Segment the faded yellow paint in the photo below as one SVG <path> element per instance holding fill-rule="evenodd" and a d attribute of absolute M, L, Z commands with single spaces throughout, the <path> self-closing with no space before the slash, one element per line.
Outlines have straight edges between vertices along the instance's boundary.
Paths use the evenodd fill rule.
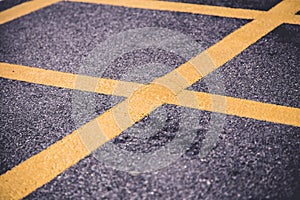
<path fill-rule="evenodd" d="M 132 94 L 137 90 L 143 86 L 143 84 L 136 83 L 134 82 L 118 81 L 118 83 L 114 89 L 114 92 L 113 90 L 112 95 L 114 95 L 128 97 Z"/>
<path fill-rule="evenodd" d="M 154 83 L 168 89 L 170 91 L 172 91 L 172 93 L 176 94 L 178 93 L 190 85 L 185 78 L 186 77 L 181 76 L 181 75 L 177 70 L 173 70 L 173 71 L 164 76 L 161 77 L 154 80 L 153 83 Z M 184 66 L 186 66 L 185 64 Z"/>
<path fill-rule="evenodd" d="M 81 140 L 84 145 L 89 152 L 93 152 L 95 150 L 100 146 L 109 141 L 109 138 L 104 135 L 98 123 L 97 119 L 96 119 L 89 122 L 83 126 L 78 129 L 77 131 L 79 134 Z"/>
<path fill-rule="evenodd" d="M 138 90 L 129 97 L 128 100 L 129 103 L 128 110 L 130 116 L 133 121 L 136 122 L 140 120 L 146 116 L 152 111 L 166 102 L 170 101 L 170 99 L 172 99 L 176 98 L 175 93 L 174 93 L 166 87 L 160 85 L 154 84 L 149 84 L 151 85 L 146 85 Z"/>
<path fill-rule="evenodd" d="M 59 0 L 34 0 L 26 2 L 8 9 L 1 12 L 0 15 L 0 24 L 4 24 L 5 23 L 23 16 L 38 10 L 53 4 L 59 2 Z"/>
<path fill-rule="evenodd" d="M 121 107 L 125 104 L 122 102 L 118 104 L 113 108 L 107 111 L 98 117 L 97 116 L 97 121 L 99 125 L 101 128 L 102 132 L 107 138 L 111 139 L 115 137 L 123 131 L 118 125 L 117 120 L 116 122 L 115 117 L 113 114 L 112 110 L 119 106 Z"/>
<path fill-rule="evenodd" d="M 191 62 L 187 62 L 183 64 L 183 67 L 179 67 L 174 70 L 181 75 L 179 76 L 181 76 L 185 79 L 188 84 L 191 85 L 201 78 L 202 78 L 202 74 L 194 67 L 196 66 L 191 66 L 192 64 Z"/>
<path fill-rule="evenodd" d="M 218 43 L 207 50 L 207 52 L 216 64 L 216 67 L 220 66 L 226 63 L 226 62 L 240 53 L 249 46 L 261 38 L 261 36 L 266 34 L 282 23 L 278 21 L 270 21 L 270 23 L 266 23 L 266 21 L 253 20 L 252 22 L 247 24 L 231 34 L 226 37 Z"/>
<path fill-rule="evenodd" d="M 79 90 L 84 91 L 96 92 L 98 88 L 98 82 L 99 82 L 98 78 L 89 76 L 81 75 L 76 75 L 76 79 L 75 79 L 73 88 L 71 89 L 75 89 Z"/>

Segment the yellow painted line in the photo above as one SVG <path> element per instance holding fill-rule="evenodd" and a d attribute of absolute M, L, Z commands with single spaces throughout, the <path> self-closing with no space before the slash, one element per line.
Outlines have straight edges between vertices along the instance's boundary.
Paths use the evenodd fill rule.
<path fill-rule="evenodd" d="M 226 97 L 226 114 L 239 116 L 240 117 L 245 117 L 260 120 L 283 124 L 296 126 L 300 127 L 300 110 L 299 108 L 295 108 L 284 106 L 277 105 L 258 102 L 242 99 L 238 99 L 230 97 Z"/>
<path fill-rule="evenodd" d="M 38 10 L 53 4 L 59 1 L 60 0 L 34 0 L 26 2 L 8 9 L 1 12 L 0 15 L 0 24 L 4 24 L 5 23 L 23 16 Z"/>
<path fill-rule="evenodd" d="M 100 130 L 100 136 L 104 141 L 100 140 L 98 144 L 91 143 L 91 149 L 94 149 L 107 139 L 110 139 L 120 134 L 124 128 L 124 130 L 148 114 L 154 109 L 167 102 L 176 102 L 176 98 L 180 98 L 175 95 L 180 93 L 187 85 L 193 83 L 211 71 L 217 68 L 234 57 L 250 45 L 282 23 L 297 11 L 300 6 L 295 2 L 284 2 L 280 3 L 269 11 L 264 15 L 259 17 L 231 34 L 207 50 L 206 54 L 212 58 L 212 63 L 206 66 L 198 59 L 205 55 L 203 53 L 191 60 L 192 65 L 181 65 L 178 70 L 172 72 L 160 78 L 157 84 L 153 83 L 139 88 L 126 100 L 110 109 L 103 114 L 96 118 L 97 123 L 92 121 L 93 126 Z M 88 154 L 90 148 L 81 146 L 78 154 L 71 155 L 71 159 L 65 157 L 64 152 L 74 151 L 73 139 L 69 140 L 64 138 L 40 153 L 30 158 L 6 173 L 0 176 L 1 194 L 2 196 L 6 195 L 10 198 L 16 199 L 21 198 L 48 182 L 64 170 L 74 164 Z M 169 80 L 169 77 L 176 77 L 180 74 L 184 74 L 184 69 L 191 70 L 190 66 L 200 72 L 193 79 L 184 81 L 184 79 L 190 79 L 186 75 L 180 80 L 184 82 L 184 86 L 177 85 L 173 85 L 174 81 L 169 83 L 163 80 Z M 87 137 L 86 141 L 90 141 L 88 132 L 83 131 L 84 138 Z M 78 134 L 75 132 L 69 137 L 74 137 L 78 144 Z M 118 110 L 125 115 L 114 115 L 114 110 Z M 27 176 L 27 169 L 31 172 L 36 172 L 31 176 Z M 62 152 L 61 150 L 62 146 L 71 147 Z M 67 141 L 62 145 L 57 145 L 63 141 Z M 121 122 L 122 127 L 118 124 L 124 119 L 125 123 Z M 235 113 L 234 109 L 227 111 Z M 49 150 L 51 153 L 51 159 L 49 156 Z M 20 180 L 15 182 L 9 180 L 16 180 Z M 179 92 L 174 95 L 174 91 Z M 232 42 L 237 45 L 229 44 Z M 197 66 L 199 62 L 201 67 Z"/>
<path fill-rule="evenodd" d="M 37 188 L 41 186 L 41 183 L 45 183 L 54 178 L 61 173 L 68 167 L 73 165 L 86 156 L 90 153 L 86 150 L 77 132 L 76 131 L 71 134 L 65 137 L 61 140 L 52 145 L 45 150 L 30 158 L 13 169 L 4 174 L 0 176 L 0 195 L 1 199 L 20 199 L 32 192 L 34 188 Z"/>
<path fill-rule="evenodd" d="M 51 86 L 61 87 L 71 89 L 73 89 L 74 82 L 76 78 L 74 74 L 60 72 L 35 68 L 24 66 L 13 64 L 5 63 L 1 62 L 0 65 L 0 75 L 1 77 L 15 80 L 23 81 Z"/>
<path fill-rule="evenodd" d="M 41 152 L 28 159 L 4 174 L 0 176 L 0 195 L 1 199 L 20 199 L 32 192 L 54 178 L 65 170 L 78 162 L 104 143 L 119 135 L 124 130 L 133 125 L 135 121 L 130 121 L 122 130 L 117 122 L 125 121 L 122 115 L 113 115 L 114 110 L 127 110 L 129 103 L 131 107 L 136 107 L 135 103 L 143 101 L 147 98 L 147 101 L 140 105 L 140 109 L 128 109 L 132 111 L 130 114 L 138 121 L 141 120 L 146 114 L 144 110 L 148 112 L 158 106 L 157 105 L 157 99 L 155 99 L 153 93 L 163 94 L 159 93 L 163 88 L 151 85 L 152 86 L 146 85 L 132 99 L 128 99 L 116 105 L 116 106 L 62 139 Z M 144 92 L 150 89 L 152 93 Z M 117 120 L 116 117 L 122 117 Z"/>
<path fill-rule="evenodd" d="M 239 54 L 245 49 L 254 43 L 258 40 L 263 36 L 267 34 L 275 28 L 282 24 L 287 19 L 293 17 L 295 12 L 297 12 L 300 8 L 300 4 L 296 2 L 283 1 L 264 14 L 260 16 L 256 19 L 245 25 L 233 32 L 211 47 L 205 51 L 196 56 L 186 63 L 178 67 L 177 69 L 162 77 L 161 77 L 154 81 L 155 82 L 163 83 L 164 85 L 168 84 L 173 77 L 178 77 L 178 74 L 181 74 L 188 84 L 179 85 L 176 91 L 181 91 L 189 85 L 195 82 L 210 73 L 224 64 Z M 188 72 L 193 72 L 193 76 L 188 76 Z M 199 73 L 195 73 L 196 70 Z"/>
<path fill-rule="evenodd" d="M 300 127 L 300 109 L 298 108 L 289 107 L 280 105 L 265 103 L 249 100 L 231 97 L 211 94 L 203 92 L 199 92 L 184 90 L 177 96 L 190 96 L 192 95 L 197 97 L 197 105 L 193 104 L 187 101 L 182 103 L 172 102 L 168 102 L 168 103 L 180 106 L 188 107 L 196 109 L 209 111 L 212 112 L 216 112 L 240 117 L 244 117 L 253 119 L 258 120 L 295 126 Z M 225 109 L 224 108 L 218 109 L 218 102 L 222 102 L 225 101 L 224 105 Z M 217 100 L 220 99 L 220 101 Z"/>
<path fill-rule="evenodd" d="M 132 93 L 138 88 L 142 86 L 142 84 L 134 83 L 130 82 L 113 80 L 104 78 L 99 78 L 68 73 L 49 70 L 19 65 L 0 62 L 0 77 L 9 79 L 22 81 L 39 84 L 70 89 L 76 89 L 84 91 L 101 93 L 104 94 L 122 96 L 128 97 Z M 89 84 L 94 83 L 94 86 Z M 83 82 L 80 84 L 79 82 Z"/>
<path fill-rule="evenodd" d="M 294 16 L 286 20 L 286 23 L 291 24 L 300 25 L 300 15 L 294 15 Z"/>
<path fill-rule="evenodd" d="M 184 12 L 196 14 L 210 15 L 215 16 L 235 18 L 248 19 L 254 19 L 261 14 L 266 12 L 265 11 L 261 11 L 246 9 L 233 8 L 216 6 L 191 4 L 175 2 L 160 1 L 138 0 L 82 0 L 70 0 L 68 1 L 77 2 L 92 3 L 99 4 L 103 4 L 117 6 L 123 6 L 133 8 L 148 9 L 164 11 L 169 11 Z"/>
<path fill-rule="evenodd" d="M 91 3 L 117 6 L 121 6 L 133 8 L 148 9 L 166 11 L 184 12 L 189 13 L 216 16 L 233 18 L 248 19 L 255 19 L 262 15 L 268 11 L 252 10 L 250 9 L 234 8 L 218 6 L 204 5 L 194 4 L 175 2 L 164 1 L 152 0 L 113 0 L 115 1 L 107 0 L 69 0 L 67 1 L 76 2 Z M 294 24 L 300 24 L 299 16 L 294 16 L 286 19 L 285 23 Z M 297 2 L 296 0 L 292 2 Z"/>
<path fill-rule="evenodd" d="M 166 103 L 210 111 L 219 112 L 230 115 L 235 115 L 241 117 L 245 117 L 277 123 L 296 126 L 300 126 L 300 116 L 299 109 L 277 105 L 264 103 L 217 95 L 214 95 L 207 93 L 184 90 L 178 94 L 189 98 L 187 101 L 182 101 L 175 103 L 172 101 L 165 100 Z M 26 82 L 71 89 L 75 89 L 74 85 L 75 77 L 80 77 L 80 75 L 36 68 L 6 63 L 0 63 L 0 77 L 2 77 L 14 80 L 26 81 Z M 86 91 L 94 92 L 102 94 L 113 95 L 128 97 L 132 96 L 135 91 L 145 85 L 137 83 L 124 81 L 82 76 L 87 83 L 94 83 L 90 80 L 96 79 L 98 84 L 95 91 L 95 86 L 88 88 L 80 88 Z M 226 112 L 219 111 L 212 107 L 213 103 L 212 98 L 225 98 L 227 103 L 226 106 Z M 197 104 L 193 103 L 191 105 L 190 96 L 197 96 Z M 114 115 L 124 114 L 119 109 L 115 109 Z M 124 118 L 118 124 L 119 127 L 125 127 L 123 124 Z M 249 109 L 245 111 L 242 109 Z M 187 71 L 188 74 L 191 71 Z M 263 111 L 263 113 L 259 112 Z"/>

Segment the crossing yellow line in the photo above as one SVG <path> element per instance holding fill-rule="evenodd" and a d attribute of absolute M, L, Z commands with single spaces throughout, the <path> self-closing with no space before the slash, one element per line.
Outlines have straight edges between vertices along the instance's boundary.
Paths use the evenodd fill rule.
<path fill-rule="evenodd" d="M 117 6 L 123 6 L 133 8 L 150 9 L 154 10 L 169 11 L 184 12 L 196 14 L 210 15 L 215 16 L 234 18 L 249 19 L 254 19 L 261 14 L 265 13 L 265 11 L 252 10 L 248 9 L 233 8 L 216 6 L 191 4 L 176 2 L 161 1 L 153 0 L 149 1 L 149 0 L 95 0 L 69 0 L 67 1 L 78 2 L 88 3 L 103 4 Z"/>
<path fill-rule="evenodd" d="M 42 8 L 46 7 L 55 3 L 59 1 L 60 0 L 33 0 L 31 1 L 25 2 L 19 5 L 13 7 L 9 9 L 5 10 L 0 13 L 0 24 L 3 24 L 10 21 L 38 10 Z"/>
<path fill-rule="evenodd" d="M 123 97 L 129 97 L 139 88 L 145 85 L 139 83 L 108 79 L 85 76 L 68 73 L 18 65 L 5 63 L 0 63 L 0 77 L 5 78 L 50 86 L 52 86 L 70 89 L 78 89 L 84 91 L 94 92 L 102 94 L 122 96 Z M 300 113 L 298 108 L 294 108 L 283 106 L 259 102 L 224 96 L 186 90 L 184 90 L 176 96 L 190 97 L 192 96 L 197 98 L 197 104 L 191 104 L 190 100 L 177 102 L 170 101 L 166 101 L 166 103 L 203 110 L 218 112 L 230 115 L 232 115 L 277 123 L 296 126 L 300 126 Z M 213 107 L 213 103 L 212 99 L 216 99 L 219 98 L 225 98 L 226 104 L 226 110 L 217 110 Z M 87 87 L 75 88 L 75 82 L 78 77 L 87 83 L 93 83 L 93 79 L 96 79 L 98 84 L 91 85 L 91 87 Z"/>
<path fill-rule="evenodd" d="M 0 186 L 1 196 L 14 199 L 22 198 L 51 180 L 64 170 L 76 163 L 94 149 L 108 140 L 118 135 L 124 130 L 147 115 L 154 109 L 167 102 L 176 102 L 181 93 L 185 87 L 198 80 L 231 59 L 252 44 L 292 16 L 299 8 L 299 3 L 295 2 L 283 1 L 269 11 L 232 33 L 200 55 L 191 60 L 189 64 L 182 65 L 174 71 L 156 80 L 152 83 L 139 88 L 126 100 L 115 106 L 81 128 L 41 152 L 25 161 L 11 170 L 0 176 Z M 101 139 L 98 143 L 92 143 L 88 148 L 82 144 L 77 144 L 79 153 L 75 152 L 72 143 L 74 141 L 68 138 L 75 138 L 75 142 L 79 143 L 78 135 L 82 135 L 88 141 L 92 140 L 89 136 L 89 130 L 93 132 L 92 135 Z M 213 62 L 208 65 L 204 64 L 201 59 L 205 58 L 205 54 L 209 55 Z M 180 81 L 184 86 L 178 85 L 169 78 L 181 76 Z M 186 70 L 197 71 L 196 75 L 190 78 L 184 73 Z M 61 153 L 62 146 L 67 146 Z M 93 130 L 101 130 L 98 134 Z M 234 109 L 227 111 L 234 112 Z M 122 114 L 114 114 L 115 112 Z"/>

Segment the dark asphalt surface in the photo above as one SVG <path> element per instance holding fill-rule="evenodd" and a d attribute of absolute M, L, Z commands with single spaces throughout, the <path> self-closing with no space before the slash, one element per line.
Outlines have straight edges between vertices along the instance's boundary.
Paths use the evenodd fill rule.
<path fill-rule="evenodd" d="M 1 25 L 1 40 L 2 50 L 0 60 L 6 62 L 26 65 L 67 72 L 75 73 L 79 71 L 80 63 L 94 48 L 111 35 L 130 29 L 148 27 L 160 27 L 167 28 L 187 34 L 199 43 L 203 48 L 207 48 L 221 39 L 234 30 L 247 22 L 247 20 L 233 19 L 208 16 L 198 15 L 193 15 L 185 13 L 165 12 L 119 7 L 114 7 L 106 5 L 97 5 L 89 4 L 64 2 L 56 4 L 5 24 Z"/>
<path fill-rule="evenodd" d="M 186 113 L 196 113 L 199 119 L 195 137 L 186 153 L 168 167 L 152 172 L 135 175 L 117 170 L 98 161 L 95 154 L 89 156 L 25 198 L 26 199 L 298 199 L 300 188 L 300 128 L 232 116 L 227 115 L 216 148 L 203 159 L 198 158 L 203 139 L 208 130 L 212 113 L 165 105 L 157 110 L 167 112 L 167 122 L 164 128 L 148 138 L 139 138 L 139 131 L 133 136 L 130 128 L 111 142 L 129 152 L 153 152 L 173 140 L 178 129 L 178 123 L 193 120 L 188 117 L 184 118 L 177 110 L 182 110 Z M 197 41 L 204 50 L 247 22 L 247 20 L 234 19 L 183 13 L 156 11 L 99 5 L 63 2 L 43 9 L 0 26 L 0 40 L 1 48 L 0 61 L 74 73 L 82 72 L 80 68 L 82 62 L 94 48 L 111 35 L 130 29 L 146 27 L 161 27 L 182 32 Z M 0 79 L 1 95 L 1 126 L 0 130 L 1 152 L 1 174 L 52 144 L 123 99 L 109 96 L 80 92 L 4 79 Z M 193 85 L 189 89 L 200 91 L 208 91 L 208 86 L 216 76 L 220 76 L 225 89 L 224 95 L 295 107 L 299 107 L 299 73 L 299 25 L 281 25 L 216 71 Z M 129 80 L 124 74 L 129 73 L 139 65 L 151 62 L 162 63 L 169 71 L 184 62 L 183 58 L 160 49 L 150 48 L 128 53 L 107 67 L 102 77 Z M 200 1 L 207 4 L 267 10 L 278 1 L 266 1 L 258 6 L 257 1 L 249 1 L 249 3 L 242 3 L 238 1 Z M 85 110 L 85 100 L 74 105 L 74 94 L 88 98 L 93 97 L 94 110 L 90 111 Z M 150 118 L 146 118 L 137 124 L 149 124 Z M 96 75 L 88 71 L 83 72 L 89 75 Z M 210 91 L 219 95 L 218 91 Z M 154 113 L 154 117 L 161 118 Z"/>
<path fill-rule="evenodd" d="M 234 8 L 243 8 L 247 9 L 264 10 L 268 10 L 281 1 L 279 0 L 266 0 L 262 1 L 258 0 L 234 0 L 236 1 L 228 0 L 230 1 L 226 0 L 168 0 L 170 1 L 177 2 L 190 3 L 199 4 L 203 4 L 217 6 L 222 6 Z"/>

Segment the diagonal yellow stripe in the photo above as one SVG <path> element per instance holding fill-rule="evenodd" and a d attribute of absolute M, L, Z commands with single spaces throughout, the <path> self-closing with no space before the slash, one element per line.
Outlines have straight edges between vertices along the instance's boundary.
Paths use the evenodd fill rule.
<path fill-rule="evenodd" d="M 0 24 L 4 24 L 5 23 L 23 16 L 38 10 L 53 4 L 61 0 L 33 0 L 31 1 L 25 2 L 21 4 L 6 10 L 2 11 L 0 14 Z"/>
<path fill-rule="evenodd" d="M 181 76 L 185 78 L 188 85 L 182 85 L 177 88 L 178 91 L 182 90 L 193 83 L 197 81 L 208 74 L 224 64 L 239 54 L 245 49 L 278 26 L 283 23 L 287 19 L 293 16 L 300 8 L 300 3 L 291 1 L 284 1 L 278 4 L 265 14 L 245 25 L 233 32 L 211 47 L 190 60 L 189 62 L 184 64 L 180 66 L 175 70 L 164 76 L 154 81 L 162 84 L 166 84 L 170 81 L 170 77 L 177 77 L 179 73 Z M 192 74 L 192 76 L 188 76 L 188 74 Z"/>
<path fill-rule="evenodd" d="M 88 152 L 82 143 L 77 131 L 76 131 L 47 148 L 47 150 L 42 152 L 37 155 L 30 158 L 25 162 L 18 166 L 14 168 L 15 170 L 8 171 L 5 175 L 9 178 L 6 178 L 3 176 L 0 177 L 0 199 L 20 199 L 31 192 L 32 192 L 32 187 L 40 187 L 40 182 L 48 182 L 50 178 L 55 178 L 47 175 L 49 170 L 51 170 L 51 173 L 58 174 L 62 173 L 66 168 L 72 166 L 72 165 L 88 155 L 91 152 Z M 18 185 L 22 190 L 13 187 Z M 34 168 L 32 165 L 34 162 Z"/>
<path fill-rule="evenodd" d="M 287 2 L 285 1 L 280 3 L 263 16 L 249 23 L 226 37 L 207 51 L 216 65 L 203 66 L 204 70 L 198 66 L 193 67 L 200 72 L 192 80 L 188 80 L 183 86 L 177 85 L 173 85 L 174 82 L 166 82 L 171 77 L 178 77 L 180 70 L 174 71 L 148 85 L 141 87 L 128 99 L 112 108 L 85 126 L 99 126 L 100 134 L 99 138 L 110 139 L 121 133 L 123 129 L 132 125 L 132 123 L 139 121 L 143 116 L 147 115 L 154 109 L 166 102 L 175 101 L 174 98 L 189 84 L 194 82 L 211 71 L 219 67 L 225 62 L 231 59 L 261 37 L 282 23 L 299 9 L 299 4 L 296 2 Z M 83 145 L 79 145 L 77 150 L 84 153 L 78 155 L 74 153 L 74 149 L 66 148 L 63 154 L 55 154 L 56 151 L 59 152 L 59 143 L 64 142 L 67 147 L 71 141 L 67 138 L 72 137 L 76 138 L 76 134 L 80 133 L 83 127 L 48 148 L 44 151 L 30 158 L 6 173 L 0 176 L 0 187 L 1 195 L 14 199 L 18 199 L 23 197 L 54 178 L 63 170 L 74 164 L 83 157 L 89 151 Z M 121 111 L 128 110 L 130 116 L 134 121 L 127 120 L 127 124 L 123 124 L 121 129 L 117 122 L 124 119 L 115 119 L 113 113 L 115 109 Z M 38 173 L 45 178 L 38 180 L 33 176 L 27 176 L 26 173 L 31 174 Z M 190 70 L 192 65 L 183 65 L 178 68 Z M 48 152 L 52 152 L 50 155 L 57 159 L 54 163 L 52 159 L 47 159 Z M 193 60 L 193 63 L 202 63 L 199 56 Z M 235 39 L 244 44 L 230 45 L 230 42 L 235 42 Z M 222 58 L 218 58 L 218 52 L 224 54 Z M 244 32 L 249 38 L 243 38 L 242 32 Z M 48 167 L 48 170 L 43 170 L 44 165 Z M 222 45 L 229 45 L 232 49 L 228 48 Z M 70 161 L 66 162 L 69 158 L 69 156 L 73 157 Z M 142 103 L 137 107 L 136 103 Z M 13 182 L 10 180 L 17 180 L 19 181 Z M 160 98 L 155 99 L 156 95 Z M 274 18 L 274 22 L 270 19 Z M 42 159 L 43 163 L 39 163 Z M 259 23 L 260 20 L 264 23 Z M 132 101 L 136 104 L 131 104 Z M 249 31 L 253 33 L 248 34 Z M 188 78 L 186 75 L 184 78 Z"/>

